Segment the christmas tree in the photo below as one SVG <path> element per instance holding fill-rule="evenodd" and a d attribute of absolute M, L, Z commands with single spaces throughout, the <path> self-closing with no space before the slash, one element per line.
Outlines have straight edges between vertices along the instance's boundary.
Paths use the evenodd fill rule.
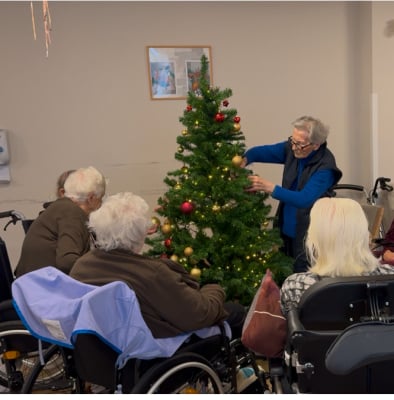
<path fill-rule="evenodd" d="M 267 268 L 271 270 L 276 281 L 280 284 L 291 272 L 292 260 L 285 256 L 279 250 L 282 243 L 278 229 L 273 227 L 273 218 L 270 214 L 271 206 L 265 203 L 268 195 L 264 193 L 249 193 L 244 190 L 249 184 L 248 176 L 252 171 L 242 167 L 242 156 L 245 150 L 245 138 L 241 130 L 240 119 L 236 109 L 230 107 L 229 99 L 232 95 L 231 89 L 222 90 L 209 85 L 207 57 L 202 55 L 198 87 L 194 86 L 192 91 L 188 91 L 187 104 L 180 121 L 184 126 L 177 140 L 178 147 L 174 158 L 180 162 L 180 168 L 169 172 L 163 180 L 168 188 L 167 192 L 158 199 L 157 216 L 152 217 L 152 222 L 158 226 L 157 232 L 147 237 L 146 244 L 150 247 L 146 254 L 157 257 L 167 257 L 182 264 L 193 275 L 199 279 L 201 284 L 216 282 L 225 288 L 227 300 L 234 300 L 246 305 L 250 304 Z"/>

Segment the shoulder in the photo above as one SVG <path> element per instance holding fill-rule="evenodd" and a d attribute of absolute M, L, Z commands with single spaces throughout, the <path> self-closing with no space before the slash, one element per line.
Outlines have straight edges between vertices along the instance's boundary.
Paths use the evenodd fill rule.
<path fill-rule="evenodd" d="M 297 273 L 293 274 L 286 278 L 286 279 L 282 285 L 281 290 L 283 291 L 297 289 L 301 290 L 312 285 L 318 281 L 319 280 L 318 276 L 314 274 L 309 272 L 304 272 L 306 273 Z"/>
<path fill-rule="evenodd" d="M 73 212 L 77 213 L 82 212 L 83 214 L 83 210 L 75 203 L 70 199 L 65 197 L 56 200 L 49 205 L 40 215 L 51 215 L 66 211 L 69 212 Z"/>
<path fill-rule="evenodd" d="M 380 264 L 376 269 L 372 271 L 371 275 L 387 275 L 391 274 L 394 275 L 394 266 L 387 264 Z"/>

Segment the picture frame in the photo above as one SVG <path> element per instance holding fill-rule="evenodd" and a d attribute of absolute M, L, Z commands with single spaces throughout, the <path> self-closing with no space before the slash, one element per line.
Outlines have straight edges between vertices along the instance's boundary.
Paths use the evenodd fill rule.
<path fill-rule="evenodd" d="M 149 82 L 150 96 L 152 100 L 186 99 L 189 91 L 198 91 L 198 79 L 201 68 L 201 58 L 204 53 L 209 61 L 208 75 L 207 80 L 212 86 L 212 71 L 211 46 L 146 46 L 147 55 Z"/>

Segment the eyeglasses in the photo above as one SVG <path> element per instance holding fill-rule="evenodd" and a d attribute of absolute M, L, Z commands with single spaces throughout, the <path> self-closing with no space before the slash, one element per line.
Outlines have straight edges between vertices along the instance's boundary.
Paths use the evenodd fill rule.
<path fill-rule="evenodd" d="M 312 145 L 313 145 L 313 143 L 309 143 L 304 145 L 302 145 L 299 143 L 295 142 L 291 136 L 288 139 L 289 142 L 291 146 L 295 146 L 297 149 L 302 150 L 303 150 Z"/>

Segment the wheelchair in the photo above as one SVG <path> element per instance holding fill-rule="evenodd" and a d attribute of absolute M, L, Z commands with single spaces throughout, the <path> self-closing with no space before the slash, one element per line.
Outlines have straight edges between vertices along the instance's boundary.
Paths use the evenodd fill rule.
<path fill-rule="evenodd" d="M 43 351 L 24 382 L 22 393 L 40 393 L 39 380 L 43 370 L 56 360 L 61 360 L 62 381 L 66 383 L 64 392 L 83 393 L 92 385 L 102 393 L 161 393 L 166 394 L 209 393 L 264 393 L 267 389 L 265 373 L 259 366 L 254 354 L 244 347 L 239 338 L 232 339 L 228 323 L 183 334 L 173 338 L 155 339 L 143 320 L 135 294 L 124 282 L 115 282 L 99 287 L 78 282 L 55 268 L 47 267 L 24 275 L 16 280 L 12 286 L 14 306 L 26 328 L 35 338 L 51 343 L 50 347 Z M 239 380 L 245 368 L 251 373 L 247 379 Z"/>
<path fill-rule="evenodd" d="M 24 381 L 37 359 L 38 353 L 38 342 L 25 327 L 19 318 L 12 304 L 11 286 L 14 279 L 14 275 L 12 271 L 5 241 L 0 236 L 0 384 L 3 392 L 18 393 L 21 391 Z M 0 219 L 4 218 L 8 219 L 4 229 L 5 231 L 10 224 L 16 225 L 20 221 L 25 233 L 26 233 L 32 221 L 25 218 L 23 214 L 14 210 L 10 211 L 0 212 Z M 49 384 L 53 387 L 55 386 L 51 380 L 59 375 L 58 367 L 53 363 L 43 370 L 38 380 L 41 386 Z M 49 345 L 44 343 L 44 347 Z"/>
<path fill-rule="evenodd" d="M 12 305 L 11 300 L 7 300 L 0 303 L 0 358 L 1 362 L 0 371 L 0 384 L 4 389 L 1 391 L 15 394 L 20 393 L 26 378 L 29 375 L 39 356 L 39 341 L 31 335 L 17 315 Z M 52 357 L 51 361 L 42 369 L 37 377 L 36 383 L 41 389 L 50 387 L 52 392 L 59 390 L 63 390 L 65 386 L 64 380 L 59 379 L 63 374 L 63 360 L 58 357 Z M 44 349 L 48 347 L 49 343 L 41 343 Z"/>
<path fill-rule="evenodd" d="M 148 360 L 136 359 L 129 359 L 123 368 L 116 368 L 116 359 L 118 354 L 96 335 L 82 334 L 76 338 L 75 347 L 72 351 L 58 345 L 53 345 L 43 354 L 43 364 L 38 360 L 27 377 L 21 393 L 25 394 L 42 392 L 38 381 L 43 369 L 56 358 L 63 360 L 62 371 L 68 371 L 64 378 L 69 383 L 67 390 L 61 393 L 90 393 L 90 385 L 100 388 L 95 393 L 166 394 L 204 394 L 265 393 L 268 389 L 264 374 L 256 362 L 254 355 L 244 348 L 239 339 L 229 341 L 220 335 L 205 339 L 193 338 L 191 342 L 183 346 L 171 357 Z M 252 366 L 254 372 L 253 383 L 245 388 L 239 385 L 237 378 L 237 372 L 244 366 Z M 51 392 L 46 389 L 45 393 Z"/>
<path fill-rule="evenodd" d="M 348 393 L 394 393 L 394 383 L 391 374 L 394 363 L 394 274 L 374 276 L 335 278 L 325 278 L 308 288 L 302 296 L 298 307 L 289 311 L 288 318 L 288 337 L 283 358 L 269 360 L 269 373 L 274 393 L 311 393 L 315 394 Z"/>

